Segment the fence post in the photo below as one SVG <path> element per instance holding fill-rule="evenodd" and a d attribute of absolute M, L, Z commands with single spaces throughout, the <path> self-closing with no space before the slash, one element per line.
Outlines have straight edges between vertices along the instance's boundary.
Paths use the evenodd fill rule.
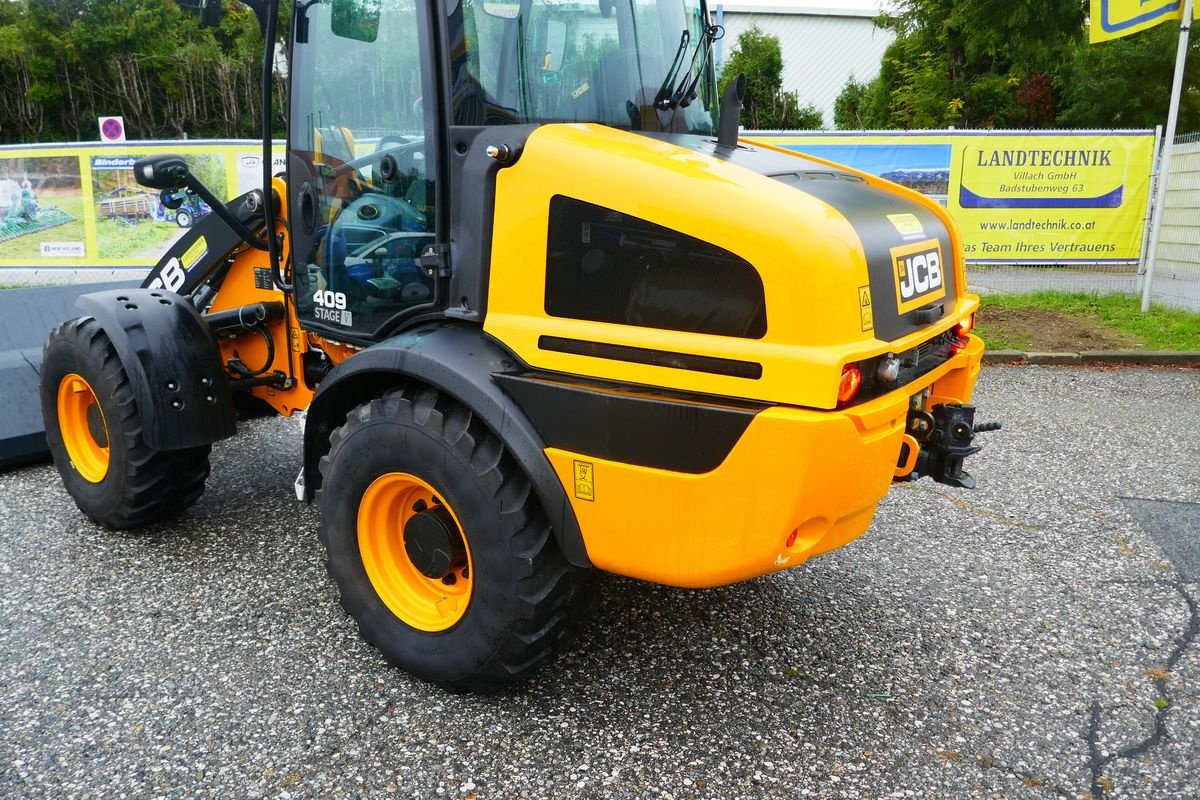
<path fill-rule="evenodd" d="M 1150 183 L 1147 200 L 1147 208 L 1144 226 L 1144 234 L 1138 266 L 1135 287 L 1136 295 L 1141 296 L 1144 287 L 1145 275 L 1149 254 L 1148 250 L 1154 214 L 1156 193 L 1158 182 L 1161 178 L 1160 173 L 1160 149 L 1162 145 L 1163 129 L 1161 125 L 1156 125 L 1155 130 L 1155 140 L 1151 165 Z"/>
<path fill-rule="evenodd" d="M 1180 106 L 1191 24 L 1193 20 L 1193 0 L 1184 0 L 1171 99 L 1165 136 L 1161 172 L 1150 242 L 1150 252 L 1143 291 L 1141 311 L 1145 313 L 1149 311 L 1162 224 L 1165 209 L 1176 130 Z"/>

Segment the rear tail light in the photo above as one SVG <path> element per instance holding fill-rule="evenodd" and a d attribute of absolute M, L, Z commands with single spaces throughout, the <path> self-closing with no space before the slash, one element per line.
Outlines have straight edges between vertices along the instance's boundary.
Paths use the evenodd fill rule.
<path fill-rule="evenodd" d="M 844 405 L 850 403 L 861 387 L 863 379 L 860 369 L 855 364 L 849 364 L 844 367 L 842 372 L 838 390 L 838 400 L 839 404 Z"/>
<path fill-rule="evenodd" d="M 956 331 L 959 336 L 964 338 L 968 336 L 973 329 L 975 324 L 975 315 L 973 314 L 957 323 Z"/>

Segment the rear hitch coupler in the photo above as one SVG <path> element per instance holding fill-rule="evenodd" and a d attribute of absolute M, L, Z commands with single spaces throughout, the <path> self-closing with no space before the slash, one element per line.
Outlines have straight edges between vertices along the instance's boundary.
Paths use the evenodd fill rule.
<path fill-rule="evenodd" d="M 957 487 L 969 489 L 975 488 L 977 482 L 963 468 L 963 463 L 967 457 L 981 451 L 980 447 L 972 444 L 976 431 L 999 429 L 999 424 L 976 425 L 974 421 L 975 407 L 971 405 L 943 404 L 934 407 L 931 414 L 921 411 L 910 412 L 909 432 L 914 433 L 921 445 L 913 475 L 928 475 L 938 482 Z"/>

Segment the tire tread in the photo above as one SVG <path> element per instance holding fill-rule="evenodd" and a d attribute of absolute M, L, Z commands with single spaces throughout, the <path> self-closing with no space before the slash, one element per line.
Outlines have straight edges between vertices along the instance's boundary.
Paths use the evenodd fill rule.
<path fill-rule="evenodd" d="M 130 380 L 109 337 L 94 318 L 83 317 L 60 324 L 52 331 L 46 345 L 47 351 L 58 342 L 67 342 L 83 348 L 100 375 L 113 387 L 112 398 L 117 413 L 115 419 L 106 421 L 110 437 L 121 436 L 125 446 L 124 474 L 105 477 L 119 480 L 119 501 L 101 514 L 81 508 L 92 521 L 112 530 L 128 530 L 171 517 L 192 506 L 203 493 L 210 470 L 210 445 L 171 451 L 160 451 L 150 448 L 143 439 L 143 427 Z M 47 421 L 47 438 L 56 464 L 65 481 L 73 470 L 56 426 Z M 43 390 L 58 392 L 56 385 Z"/>
<path fill-rule="evenodd" d="M 340 446 L 357 428 L 387 416 L 426 430 L 469 465 L 478 481 L 493 497 L 518 570 L 516 599 L 517 607 L 507 638 L 497 644 L 492 657 L 474 674 L 461 679 L 433 681 L 453 692 L 494 693 L 517 682 L 572 640 L 592 605 L 594 570 L 575 567 L 562 556 L 547 519 L 526 476 L 499 439 L 471 410 L 452 398 L 424 384 L 411 383 L 387 391 L 348 414 L 347 422 L 332 433 L 330 450 L 320 461 L 323 488 L 328 485 L 329 473 Z M 384 647 L 379 650 L 395 666 L 404 666 L 389 656 Z M 324 545 L 329 546 L 323 518 L 321 535 Z M 365 639 L 370 640 L 366 625 L 358 625 Z M 336 576 L 327 561 L 330 576 L 336 584 Z"/>

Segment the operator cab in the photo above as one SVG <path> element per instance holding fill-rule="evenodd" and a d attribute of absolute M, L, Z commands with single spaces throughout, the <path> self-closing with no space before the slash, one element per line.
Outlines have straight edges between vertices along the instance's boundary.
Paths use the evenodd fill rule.
<path fill-rule="evenodd" d="M 305 327 L 337 340 L 366 344 L 381 338 L 405 322 L 452 306 L 448 280 L 423 253 L 458 241 L 451 205 L 455 194 L 490 191 L 456 175 L 450 186 L 452 150 L 453 130 L 563 122 L 594 122 L 633 131 L 714 134 L 716 98 L 710 49 L 719 29 L 709 26 L 702 0 L 448 0 L 444 3 L 416 4 L 399 0 L 322 0 L 295 4 L 288 167 L 297 307 Z M 477 231 L 486 220 L 463 219 L 464 226 Z M 453 266 L 485 273 L 487 263 Z"/>

